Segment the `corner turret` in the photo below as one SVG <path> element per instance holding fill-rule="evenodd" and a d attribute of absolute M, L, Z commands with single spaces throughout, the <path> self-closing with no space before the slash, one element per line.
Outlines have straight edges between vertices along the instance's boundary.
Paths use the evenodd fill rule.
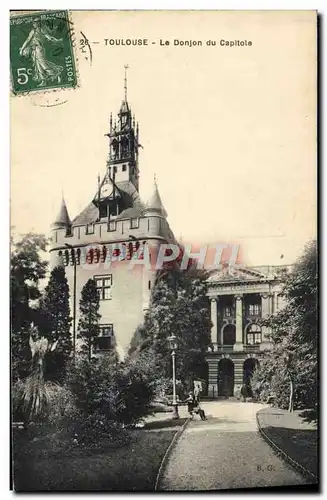
<path fill-rule="evenodd" d="M 148 202 L 144 211 L 144 215 L 158 215 L 163 217 L 166 218 L 168 214 L 167 213 L 162 202 L 159 192 L 156 180 L 156 178 L 154 178 L 154 182 L 153 189 L 151 196 Z"/>
<path fill-rule="evenodd" d="M 62 198 L 61 206 L 57 216 L 52 224 L 52 227 L 57 229 L 64 228 L 70 228 L 71 226 L 71 221 L 68 212 L 66 204 L 64 198 Z"/>

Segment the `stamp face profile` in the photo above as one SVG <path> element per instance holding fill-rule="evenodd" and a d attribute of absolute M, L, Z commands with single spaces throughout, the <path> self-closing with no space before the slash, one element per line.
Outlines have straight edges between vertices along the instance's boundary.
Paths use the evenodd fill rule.
<path fill-rule="evenodd" d="M 77 86 L 77 75 L 71 36 L 72 32 L 72 25 L 69 19 L 67 11 L 44 11 L 44 12 L 13 16 L 10 19 L 10 55 L 12 91 L 16 94 L 56 89 L 73 88 Z"/>

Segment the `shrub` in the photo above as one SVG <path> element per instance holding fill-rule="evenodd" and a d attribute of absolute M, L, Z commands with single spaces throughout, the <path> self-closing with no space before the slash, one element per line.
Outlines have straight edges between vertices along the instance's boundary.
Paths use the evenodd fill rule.
<path fill-rule="evenodd" d="M 73 444 L 80 446 L 85 446 L 89 448 L 97 448 L 105 446 L 116 447 L 122 446 L 128 443 L 130 439 L 130 434 L 122 425 L 112 420 L 108 420 L 105 414 L 99 412 L 95 412 L 80 420 L 75 424 L 74 429 Z"/>
<path fill-rule="evenodd" d="M 65 420 L 73 421 L 79 418 L 80 413 L 76 405 L 75 398 L 71 391 L 66 387 L 57 386 L 55 396 L 52 400 L 50 406 L 47 418 L 48 422 L 55 425 L 60 425 L 62 421 L 67 421 Z"/>
<path fill-rule="evenodd" d="M 155 396 L 156 392 L 156 382 L 140 369 L 137 365 L 131 364 L 124 364 L 122 363 L 117 371 L 115 378 L 116 385 L 120 398 L 120 402 L 121 404 L 117 416 L 118 420 L 126 424 L 134 424 L 150 413 L 151 413 L 151 403 Z"/>
<path fill-rule="evenodd" d="M 76 404 L 82 415 L 87 417 L 92 414 L 101 414 L 109 422 L 114 421 L 132 425 L 151 412 L 150 405 L 155 396 L 156 382 L 145 367 L 132 361 L 124 363 L 118 363 L 114 357 L 105 357 L 100 359 L 80 360 L 71 368 L 67 382 L 76 399 Z"/>

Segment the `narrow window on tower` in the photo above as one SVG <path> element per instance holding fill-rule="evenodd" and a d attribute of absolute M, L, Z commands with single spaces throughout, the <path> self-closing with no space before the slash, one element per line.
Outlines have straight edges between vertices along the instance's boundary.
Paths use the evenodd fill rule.
<path fill-rule="evenodd" d="M 130 224 L 130 228 L 133 229 L 139 228 L 139 218 L 133 218 L 132 220 L 131 218 Z"/>
<path fill-rule="evenodd" d="M 94 234 L 94 223 L 90 223 L 92 224 L 87 224 L 86 227 L 86 234 Z"/>
<path fill-rule="evenodd" d="M 127 170 L 127 166 L 125 163 L 122 167 L 122 171 L 125 172 Z"/>
<path fill-rule="evenodd" d="M 76 251 L 76 264 L 79 265 L 80 265 L 81 255 L 81 251 L 79 247 Z"/>
<path fill-rule="evenodd" d="M 99 210 L 100 218 L 100 219 L 102 218 L 106 218 L 108 215 L 108 209 L 107 211 L 108 205 L 104 204 L 100 204 Z"/>
<path fill-rule="evenodd" d="M 113 221 L 109 221 L 108 226 L 108 231 L 115 231 L 116 229 L 116 222 L 114 219 Z"/>
<path fill-rule="evenodd" d="M 95 351 L 106 351 L 111 349 L 113 345 L 113 324 L 108 324 L 104 325 L 100 325 L 100 329 L 99 336 L 95 339 L 94 343 L 94 347 Z"/>
<path fill-rule="evenodd" d="M 94 279 L 96 283 L 97 291 L 100 300 L 108 300 L 112 299 L 112 275 L 107 275 L 105 276 L 94 276 Z"/>
<path fill-rule="evenodd" d="M 65 250 L 64 265 L 67 266 L 68 266 L 69 262 L 69 253 L 67 249 Z"/>

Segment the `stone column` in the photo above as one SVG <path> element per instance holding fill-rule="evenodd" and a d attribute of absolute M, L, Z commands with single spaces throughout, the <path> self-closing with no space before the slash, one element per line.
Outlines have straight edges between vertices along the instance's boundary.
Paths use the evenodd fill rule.
<path fill-rule="evenodd" d="M 212 398 L 217 398 L 218 394 L 218 362 L 219 360 L 216 358 L 208 359 L 207 357 L 208 367 L 208 396 Z"/>
<path fill-rule="evenodd" d="M 213 325 L 211 329 L 211 341 L 214 345 L 215 344 L 218 342 L 217 333 L 217 302 L 216 298 L 211 298 L 211 320 Z"/>
<path fill-rule="evenodd" d="M 261 294 L 261 315 L 263 319 L 266 319 L 271 313 L 272 315 L 272 294 L 267 293 L 265 294 Z M 262 326 L 262 341 L 260 346 L 260 350 L 262 350 L 269 349 L 271 345 L 269 338 L 271 331 L 270 327 L 264 326 Z"/>
<path fill-rule="evenodd" d="M 235 296 L 236 310 L 236 342 L 234 345 L 234 350 L 239 351 L 243 351 L 243 296 L 241 295 L 237 295 Z"/>
<path fill-rule="evenodd" d="M 279 308 L 278 305 L 278 292 L 274 292 L 273 297 L 273 314 L 276 314 L 277 313 Z"/>

